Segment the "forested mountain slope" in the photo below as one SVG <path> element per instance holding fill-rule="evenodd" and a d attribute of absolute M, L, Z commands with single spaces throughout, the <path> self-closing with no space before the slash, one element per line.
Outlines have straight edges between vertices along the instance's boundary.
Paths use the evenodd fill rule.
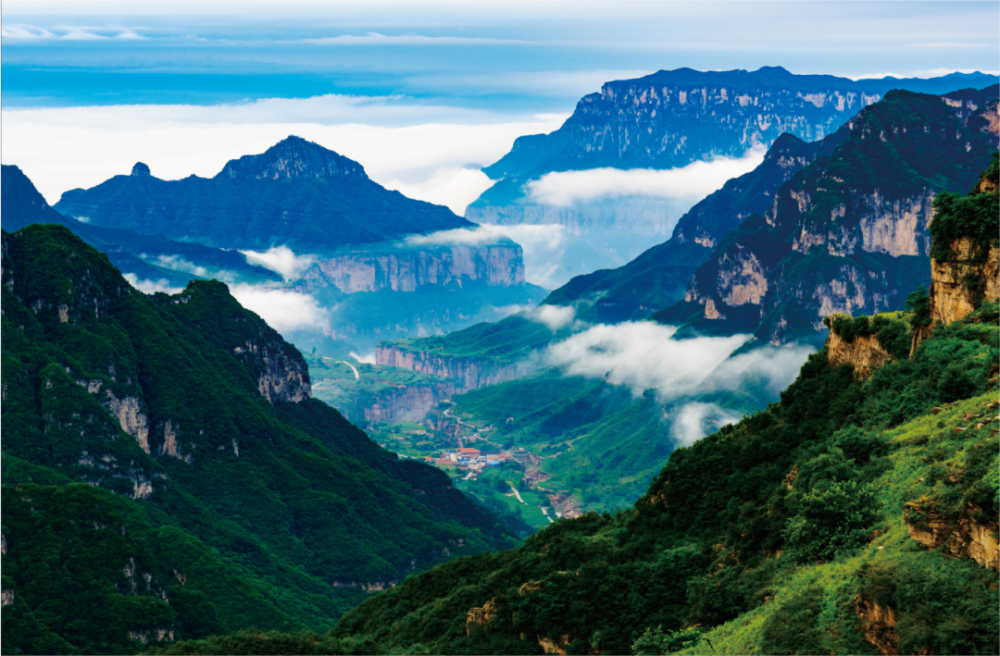
<path fill-rule="evenodd" d="M 324 648 L 416 653 L 883 653 L 995 653 L 1000 620 L 997 585 L 1000 496 L 998 473 L 1000 317 L 996 286 L 966 290 L 971 312 L 934 319 L 943 288 L 937 284 L 930 299 L 922 289 L 908 296 L 908 311 L 867 317 L 832 316 L 828 344 L 802 367 L 798 379 L 768 408 L 676 452 L 632 509 L 556 522 L 515 550 L 458 558 L 410 579 L 351 610 L 323 640 Z M 936 206 L 941 223 L 932 232 L 953 250 L 937 264 L 961 265 L 987 281 L 997 265 L 999 219 L 996 208 L 996 169 L 994 165 L 970 198 L 947 196 Z M 223 653 L 236 637 L 176 645 L 164 653 Z M 279 644 L 273 635 L 241 638 L 247 645 Z M 962 240 L 975 247 L 959 253 L 951 245 Z"/>
<path fill-rule="evenodd" d="M 181 294 L 147 296 L 133 289 L 106 258 L 61 226 L 35 224 L 3 237 L 3 650 L 12 653 L 130 653 L 152 642 L 251 628 L 323 629 L 363 597 L 448 556 L 514 544 L 494 518 L 455 490 L 444 473 L 383 450 L 331 408 L 311 398 L 309 373 L 301 354 L 256 315 L 240 307 L 221 282 L 195 280 Z"/>

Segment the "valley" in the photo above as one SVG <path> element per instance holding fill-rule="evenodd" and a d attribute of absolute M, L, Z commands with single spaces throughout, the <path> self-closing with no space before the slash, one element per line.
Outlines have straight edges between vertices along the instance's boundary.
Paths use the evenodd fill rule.
<path fill-rule="evenodd" d="M 976 654 L 997 652 L 1000 515 L 1000 88 L 996 71 L 976 69 L 995 52 L 997 7 L 941 6 L 710 5 L 391 5 L 344 3 L 163 8 L 81 4 L 79 17 L 44 1 L 36 14 L 5 6 L 2 198 L 2 653 L 7 654 Z"/>

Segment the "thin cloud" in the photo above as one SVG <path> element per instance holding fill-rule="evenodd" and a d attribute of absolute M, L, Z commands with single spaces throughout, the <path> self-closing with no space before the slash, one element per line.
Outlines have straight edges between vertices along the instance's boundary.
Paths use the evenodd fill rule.
<path fill-rule="evenodd" d="M 300 278 L 305 271 L 315 263 L 315 257 L 311 255 L 298 256 L 289 248 L 285 246 L 277 246 L 263 252 L 258 252 L 250 250 L 238 251 L 246 256 L 248 263 L 253 264 L 258 264 L 280 274 L 287 280 L 294 280 Z"/>
<path fill-rule="evenodd" d="M 320 45 L 369 46 L 449 46 L 453 45 L 466 46 L 497 45 L 533 45 L 547 43 L 542 42 L 474 37 L 436 36 L 428 36 L 416 34 L 400 35 L 387 35 L 375 32 L 370 32 L 364 35 L 341 35 L 333 37 L 328 37 L 297 40 L 293 43 L 300 43 Z"/>
<path fill-rule="evenodd" d="M 62 30 L 61 34 L 35 26 L 22 24 L 0 26 L 0 36 L 4 39 L 27 41 L 37 41 L 41 40 L 56 41 L 97 41 L 118 39 L 123 40 L 144 40 L 148 38 L 141 35 L 132 29 L 119 26 L 95 27 L 73 26 L 60 26 L 52 29 Z M 112 32 L 107 34 L 101 32 Z"/>
<path fill-rule="evenodd" d="M 145 260 L 150 261 L 161 267 L 173 270 L 189 273 L 202 278 L 206 277 L 209 273 L 206 268 L 195 264 L 178 255 L 161 255 L 153 257 L 143 253 L 139 256 Z"/>
<path fill-rule="evenodd" d="M 326 312 L 312 295 L 283 289 L 276 289 L 244 284 L 230 285 L 230 292 L 242 306 L 261 316 L 272 328 L 282 333 L 289 331 L 306 328 L 322 329 L 328 325 L 328 318 Z"/>
<path fill-rule="evenodd" d="M 762 163 L 766 149 L 762 145 L 753 148 L 740 158 L 717 158 L 711 161 L 699 161 L 684 167 L 665 170 L 643 169 L 624 170 L 609 168 L 550 173 L 537 180 L 528 183 L 529 200 L 538 204 L 565 207 L 580 203 L 596 202 L 604 199 L 634 196 L 649 198 L 677 199 L 682 198 L 702 198 L 722 187 L 727 180 L 749 172 Z"/>

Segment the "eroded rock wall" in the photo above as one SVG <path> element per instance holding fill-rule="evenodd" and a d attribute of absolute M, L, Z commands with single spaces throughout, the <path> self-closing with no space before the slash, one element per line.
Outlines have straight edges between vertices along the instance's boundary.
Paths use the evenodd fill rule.
<path fill-rule="evenodd" d="M 455 382 L 455 394 L 480 387 L 502 383 L 529 374 L 533 367 L 529 362 L 520 362 L 505 364 L 483 358 L 472 358 L 452 356 L 440 356 L 421 352 L 409 351 L 390 344 L 384 344 L 376 348 L 376 364 L 403 368 L 409 370 L 450 379 Z"/>
<path fill-rule="evenodd" d="M 520 285 L 524 283 L 523 251 L 519 245 L 512 243 L 490 245 L 437 247 L 419 250 L 366 250 L 319 258 L 315 266 L 306 274 L 305 283 L 306 290 L 331 284 L 343 293 L 371 292 L 385 290 L 412 292 L 422 285 L 461 285 L 464 279 L 484 281 L 491 286 L 503 286 Z"/>

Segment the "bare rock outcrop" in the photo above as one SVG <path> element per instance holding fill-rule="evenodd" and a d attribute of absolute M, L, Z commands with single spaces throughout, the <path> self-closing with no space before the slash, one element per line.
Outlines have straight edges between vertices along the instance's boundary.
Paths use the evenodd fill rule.
<path fill-rule="evenodd" d="M 831 365 L 836 366 L 847 364 L 852 365 L 856 377 L 863 379 L 867 378 L 872 372 L 891 360 L 891 356 L 875 335 L 857 336 L 846 342 L 832 327 L 825 344 L 828 350 L 828 359 Z"/>
<path fill-rule="evenodd" d="M 376 348 L 376 364 L 403 368 L 422 373 L 446 378 L 455 382 L 455 392 L 459 393 L 480 387 L 502 383 L 528 374 L 533 368 L 531 363 L 523 361 L 508 363 L 501 363 L 485 358 L 479 358 L 452 356 L 442 356 L 420 351 L 409 351 L 391 343 L 385 343 Z"/>
<path fill-rule="evenodd" d="M 895 628 L 898 623 L 898 615 L 892 607 L 879 605 L 871 601 L 859 597 L 855 601 L 855 613 L 862 623 L 862 629 L 865 640 L 880 650 L 882 654 L 893 656 L 899 653 L 899 636 Z"/>
<path fill-rule="evenodd" d="M 1000 295 L 1000 249 L 990 244 L 985 262 L 977 261 L 974 255 L 980 247 L 971 237 L 963 237 L 953 242 L 950 247 L 955 256 L 949 260 L 941 261 L 931 258 L 931 313 L 934 323 L 949 323 L 959 319 L 976 309 L 983 300 L 990 301 L 997 300 Z M 978 284 L 969 285 L 970 281 Z"/>
<path fill-rule="evenodd" d="M 1000 524 L 993 522 L 983 522 L 972 507 L 957 516 L 949 516 L 925 503 L 911 502 L 904 507 L 904 517 L 910 537 L 929 549 L 936 549 L 944 545 L 952 556 L 971 558 L 984 567 L 1000 570 L 1000 550 L 998 546 L 997 533 L 1000 528 Z"/>

